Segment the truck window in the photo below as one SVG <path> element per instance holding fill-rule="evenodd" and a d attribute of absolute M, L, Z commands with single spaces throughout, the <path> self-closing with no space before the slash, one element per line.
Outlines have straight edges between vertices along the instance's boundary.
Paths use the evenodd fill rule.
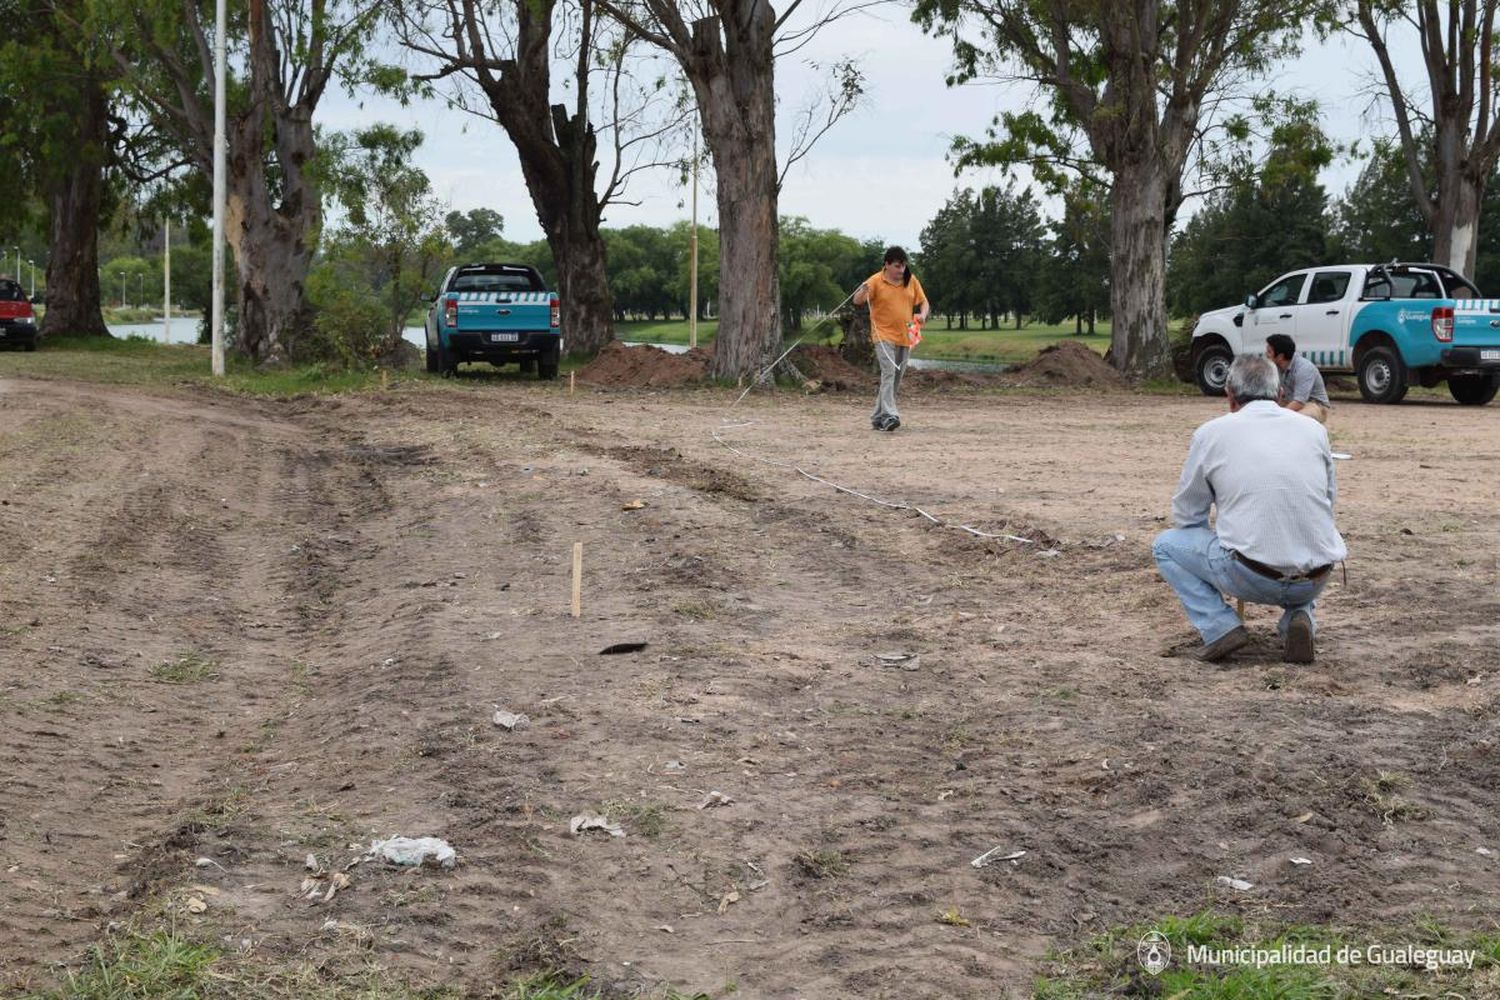
<path fill-rule="evenodd" d="M 1371 273 L 1365 285 L 1364 298 L 1387 298 L 1439 299 L 1443 297 L 1443 290 L 1435 275 L 1427 271 L 1383 272 Z"/>
<path fill-rule="evenodd" d="M 1444 276 L 1448 297 L 1456 300 L 1477 299 L 1483 297 L 1477 288 L 1456 274 L 1449 274 Z"/>
<path fill-rule="evenodd" d="M 24 301 L 26 297 L 20 285 L 12 281 L 6 280 L 0 280 L 0 301 Z"/>
<path fill-rule="evenodd" d="M 516 292 L 545 291 L 544 287 L 532 272 L 518 268 L 508 268 L 501 270 L 468 271 L 457 274 L 450 285 L 449 290 L 459 292 Z"/>
<path fill-rule="evenodd" d="M 1292 305 L 1297 303 L 1307 276 L 1304 272 L 1289 276 L 1266 289 L 1259 297 L 1259 305 L 1263 307 Z"/>
<path fill-rule="evenodd" d="M 1308 304 L 1336 302 L 1343 299 L 1351 279 L 1351 272 L 1319 272 L 1314 277 L 1308 300 Z"/>

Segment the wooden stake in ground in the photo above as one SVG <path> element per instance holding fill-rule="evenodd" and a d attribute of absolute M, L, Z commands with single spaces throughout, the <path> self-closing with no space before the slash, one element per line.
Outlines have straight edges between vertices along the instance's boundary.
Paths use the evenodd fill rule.
<path fill-rule="evenodd" d="M 576 371 L 570 371 L 569 376 L 569 394 L 573 396 L 575 388 Z"/>
<path fill-rule="evenodd" d="M 581 617 L 581 579 L 583 542 L 575 542 L 573 548 L 571 614 L 576 619 Z"/>

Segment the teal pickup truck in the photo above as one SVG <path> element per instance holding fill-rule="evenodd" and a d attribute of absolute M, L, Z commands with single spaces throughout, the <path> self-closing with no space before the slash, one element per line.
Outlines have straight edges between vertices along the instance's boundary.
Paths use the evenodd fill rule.
<path fill-rule="evenodd" d="M 1473 284 L 1453 269 L 1430 263 L 1394 263 L 1382 265 L 1338 265 L 1303 269 L 1283 275 L 1239 305 L 1202 314 L 1193 332 L 1192 355 L 1197 381 L 1204 394 L 1223 395 L 1229 363 L 1237 353 L 1264 353 L 1266 337 L 1279 332 L 1292 336 L 1300 353 L 1327 374 L 1353 373 L 1363 398 L 1372 403 L 1399 403 L 1412 383 L 1430 387 L 1446 382 L 1453 399 L 1463 405 L 1485 405 L 1500 391 L 1500 300 L 1484 298 Z"/>
<path fill-rule="evenodd" d="M 541 379 L 556 379 L 563 345 L 559 299 L 555 292 L 548 291 L 540 272 L 526 265 L 499 263 L 466 264 L 449 269 L 433 298 L 426 322 L 426 370 L 450 377 L 462 362 L 487 362 L 496 366 L 518 362 L 523 373 L 534 367 Z"/>

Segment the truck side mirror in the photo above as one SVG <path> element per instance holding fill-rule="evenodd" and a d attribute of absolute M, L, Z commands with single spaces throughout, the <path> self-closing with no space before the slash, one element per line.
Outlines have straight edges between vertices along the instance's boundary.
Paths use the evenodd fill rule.
<path fill-rule="evenodd" d="M 1257 308 L 1257 296 L 1254 292 L 1247 295 L 1245 302 L 1245 305 L 1247 309 L 1253 310 Z"/>

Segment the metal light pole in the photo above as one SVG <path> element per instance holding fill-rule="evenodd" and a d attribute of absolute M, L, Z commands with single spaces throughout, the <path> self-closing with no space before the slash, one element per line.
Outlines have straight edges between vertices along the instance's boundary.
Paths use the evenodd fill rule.
<path fill-rule="evenodd" d="M 698 253 L 698 221 L 697 206 L 698 184 L 698 136 L 697 127 L 695 122 L 693 159 L 692 225 L 690 239 L 690 264 L 689 343 L 690 349 L 697 347 Z"/>
<path fill-rule="evenodd" d="M 213 182 L 212 310 L 212 374 L 221 377 L 225 374 L 223 286 L 224 282 L 224 241 L 226 158 L 226 52 L 225 36 L 227 29 L 226 0 L 216 0 L 215 69 L 215 100 Z"/>
<path fill-rule="evenodd" d="M 30 297 L 34 299 L 36 292 L 36 268 L 34 260 L 27 259 L 31 269 Z M 18 280 L 19 282 L 19 273 Z"/>
<path fill-rule="evenodd" d="M 171 261 L 170 232 L 171 220 L 167 219 L 164 229 L 164 322 L 163 343 L 171 344 Z"/>
<path fill-rule="evenodd" d="M 16 269 L 15 271 L 17 283 L 21 280 L 21 260 L 18 246 L 14 246 L 11 248 L 16 260 Z"/>

